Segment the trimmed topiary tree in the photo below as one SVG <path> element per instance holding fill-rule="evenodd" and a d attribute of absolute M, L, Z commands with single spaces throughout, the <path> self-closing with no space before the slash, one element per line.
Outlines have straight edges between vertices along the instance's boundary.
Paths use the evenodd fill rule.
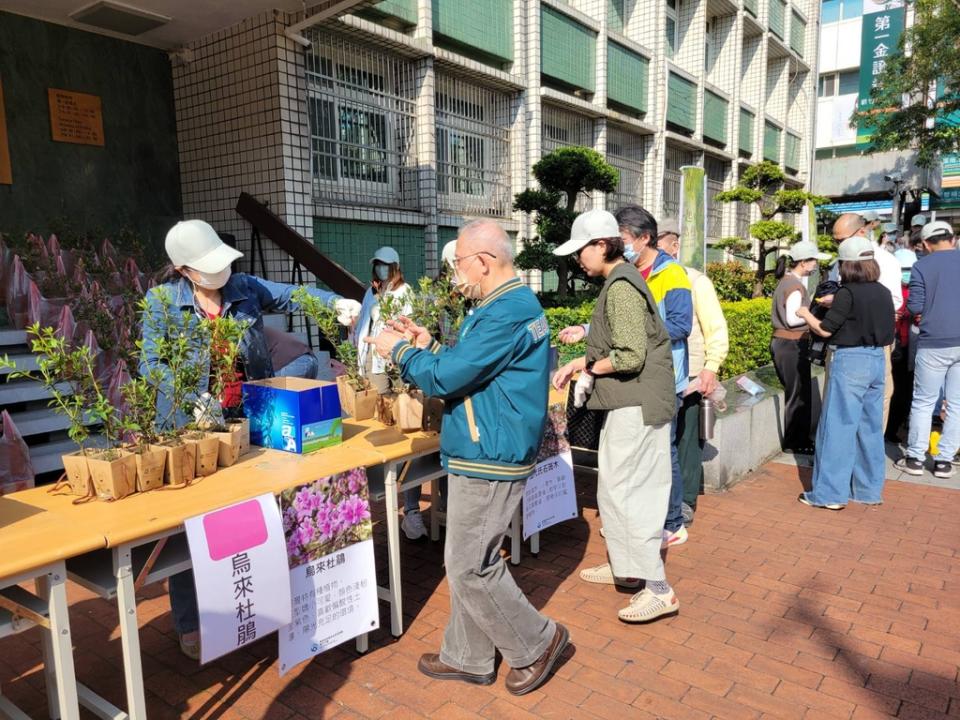
<path fill-rule="evenodd" d="M 745 169 L 738 185 L 732 189 L 718 193 L 716 199 L 722 202 L 738 202 L 757 207 L 761 216 L 760 220 L 751 224 L 749 230 L 751 238 L 756 241 L 756 245 L 748 238 L 729 237 L 720 241 L 713 247 L 729 250 L 732 254 L 755 264 L 753 298 L 763 297 L 764 292 L 764 280 L 769 271 L 767 267 L 767 257 L 785 249 L 800 237 L 793 225 L 773 219 L 779 213 L 802 213 L 808 200 L 815 205 L 820 205 L 828 202 L 828 198 L 811 194 L 803 190 L 789 190 L 784 188 L 785 174 L 779 166 L 769 160 Z"/>
<path fill-rule="evenodd" d="M 534 215 L 538 236 L 523 240 L 523 249 L 516 258 L 517 268 L 528 270 L 555 271 L 558 276 L 558 297 L 565 298 L 573 289 L 573 280 L 582 275 L 578 268 L 566 258 L 553 255 L 553 249 L 568 239 L 572 223 L 577 214 L 575 207 L 579 194 L 598 190 L 604 193 L 614 192 L 619 183 L 619 172 L 597 152 L 589 148 L 576 146 L 558 148 L 540 159 L 531 170 L 541 189 L 528 189 L 515 196 L 514 209 Z"/>

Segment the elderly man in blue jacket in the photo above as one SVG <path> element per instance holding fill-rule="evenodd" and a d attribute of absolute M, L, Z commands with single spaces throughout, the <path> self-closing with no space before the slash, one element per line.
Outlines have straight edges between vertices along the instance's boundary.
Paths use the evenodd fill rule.
<path fill-rule="evenodd" d="M 514 248 L 508 236 L 496 222 L 483 220 L 467 224 L 458 236 L 453 264 L 458 288 L 473 304 L 454 347 L 441 347 L 426 330 L 403 318 L 375 338 L 368 339 L 382 356 L 392 359 L 404 378 L 428 394 L 447 400 L 441 435 L 441 459 L 449 474 L 445 560 L 452 609 L 439 653 L 422 655 L 418 669 L 429 677 L 489 685 L 495 681 L 494 660 L 497 649 L 511 668 L 506 679 L 506 690 L 520 696 L 544 684 L 569 641 L 568 629 L 537 612 L 513 580 L 499 551 L 511 520 L 522 499 L 525 482 L 534 469 L 546 419 L 549 387 L 549 327 L 538 300 L 516 275 L 513 265 Z"/>

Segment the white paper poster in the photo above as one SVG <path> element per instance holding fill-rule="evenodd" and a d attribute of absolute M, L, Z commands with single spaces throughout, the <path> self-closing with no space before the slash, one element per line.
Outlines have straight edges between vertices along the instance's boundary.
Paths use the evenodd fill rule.
<path fill-rule="evenodd" d="M 196 587 L 199 610 L 201 641 L 201 662 L 206 663 L 270 633 L 289 623 L 291 616 L 290 593 L 282 523 L 276 500 L 270 493 L 256 498 L 189 519 L 185 523 Z"/>
<path fill-rule="evenodd" d="M 287 552 L 291 593 L 290 623 L 279 632 L 280 675 L 284 674 L 299 663 L 342 643 L 379 627 L 379 611 L 366 470 L 359 468 L 285 491 L 281 495 L 282 520 Z"/>
<path fill-rule="evenodd" d="M 523 501 L 523 537 L 527 540 L 531 535 L 564 521 L 577 517 L 578 513 L 571 451 L 567 450 L 560 454 L 539 462 L 533 474 L 526 482 Z"/>

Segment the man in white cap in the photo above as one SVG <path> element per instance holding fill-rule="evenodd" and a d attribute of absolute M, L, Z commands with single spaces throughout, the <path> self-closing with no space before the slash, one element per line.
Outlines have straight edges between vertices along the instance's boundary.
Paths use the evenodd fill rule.
<path fill-rule="evenodd" d="M 670 337 L 654 297 L 639 271 L 624 259 L 625 246 L 617 218 L 605 210 L 595 209 L 580 214 L 573 223 L 570 239 L 554 250 L 557 255 L 573 255 L 589 276 L 605 278 L 586 337 L 587 354 L 558 369 L 553 382 L 560 390 L 579 372 L 574 392 L 575 405 L 607 411 L 600 437 L 597 499 L 603 525 L 609 562 L 582 570 L 579 577 L 587 582 L 635 588 L 645 579 L 644 589 L 633 596 L 628 606 L 617 612 L 623 622 L 648 622 L 679 611 L 679 602 L 666 578 L 660 550 L 672 486 L 671 447 L 671 423 L 676 412 L 675 381 Z"/>
<path fill-rule="evenodd" d="M 254 276 L 231 271 L 231 264 L 242 257 L 242 253 L 226 245 L 208 223 L 197 219 L 178 222 L 166 235 L 165 246 L 174 279 L 148 291 L 143 326 L 143 349 L 140 359 L 141 376 L 154 369 L 170 374 L 157 352 L 158 345 L 169 338 L 163 335 L 177 332 L 177 327 L 168 327 L 165 318 L 172 313 L 178 323 L 185 312 L 191 323 L 206 318 L 233 317 L 250 323 L 240 343 L 237 365 L 238 379 L 253 380 L 271 377 L 275 374 L 262 318 L 265 313 L 284 312 L 294 307 L 291 297 L 298 286 L 272 282 Z M 174 625 L 180 639 L 181 652 L 197 660 L 200 656 L 198 611 L 192 570 L 170 576 L 169 589 Z M 222 398 L 209 398 L 209 376 L 201 373 L 197 385 L 186 399 L 196 401 L 203 413 L 222 412 L 227 415 L 238 410 L 239 394 L 236 387 L 228 387 Z M 179 428 L 191 420 L 180 408 L 171 408 L 172 388 L 169 380 L 161 386 L 157 404 L 158 424 L 172 423 Z M 329 292 L 309 287 L 309 293 L 335 308 L 342 324 L 351 324 L 359 312 L 360 303 Z M 201 364 L 216 347 L 194 348 L 194 363 Z"/>
<path fill-rule="evenodd" d="M 928 253 L 913 265 L 910 278 L 908 304 L 910 312 L 921 317 L 915 363 L 913 397 L 911 407 L 908 440 L 905 456 L 896 462 L 898 468 L 911 475 L 922 475 L 931 425 L 931 419 L 941 388 L 945 389 L 947 414 L 933 467 L 935 477 L 948 478 L 953 474 L 952 462 L 960 446 L 960 327 L 960 253 L 956 252 L 956 239 L 951 225 L 942 221 L 934 221 L 923 226 L 921 237 Z"/>

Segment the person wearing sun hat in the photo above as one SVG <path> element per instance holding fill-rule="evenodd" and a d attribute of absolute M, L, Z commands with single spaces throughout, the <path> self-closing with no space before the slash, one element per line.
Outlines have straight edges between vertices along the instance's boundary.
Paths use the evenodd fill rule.
<path fill-rule="evenodd" d="M 552 382 L 560 390 L 579 372 L 574 391 L 575 406 L 607 411 L 600 437 L 597 497 L 609 562 L 582 570 L 579 577 L 587 582 L 637 588 L 644 579 L 645 585 L 617 615 L 624 622 L 648 622 L 679 611 L 679 600 L 666 579 L 661 553 L 663 523 L 667 515 L 672 483 L 671 450 L 671 424 L 676 411 L 675 380 L 670 337 L 651 292 L 638 270 L 624 258 L 625 248 L 617 218 L 605 210 L 595 209 L 580 214 L 573 223 L 569 240 L 553 250 L 556 255 L 573 255 L 589 276 L 604 278 L 586 336 L 587 354 L 559 368 Z"/>
<path fill-rule="evenodd" d="M 811 367 L 808 353 L 810 336 L 808 324 L 798 313 L 801 308 L 810 308 L 810 299 L 805 280 L 816 270 L 818 261 L 829 259 L 830 255 L 820 252 L 814 242 L 802 241 L 794 244 L 787 253 L 778 259 L 775 274 L 779 281 L 774 293 L 771 310 L 771 320 L 774 329 L 770 347 L 774 365 L 779 379 L 784 388 L 784 418 L 782 448 L 801 454 L 812 454 L 812 398 Z"/>
<path fill-rule="evenodd" d="M 267 313 L 284 312 L 296 306 L 290 298 L 298 286 L 278 283 L 241 273 L 232 273 L 231 264 L 242 257 L 242 253 L 224 243 L 211 225 L 198 218 L 179 222 L 170 229 L 165 240 L 165 249 L 170 261 L 169 274 L 173 279 L 148 291 L 146 299 L 147 305 L 143 325 L 143 349 L 140 359 L 141 375 L 157 368 L 169 375 L 169 371 L 158 357 L 157 348 L 162 339 L 158 333 L 177 329 L 164 327 L 164 306 L 168 299 L 177 322 L 186 316 L 191 324 L 206 318 L 231 317 L 251 323 L 240 342 L 237 367 L 239 379 L 251 380 L 272 377 L 275 373 L 264 328 L 263 315 Z M 169 590 L 174 626 L 179 636 L 181 652 L 194 659 L 199 659 L 199 622 L 193 572 L 186 571 L 169 577 Z M 190 399 L 197 404 L 202 413 L 230 413 L 240 402 L 236 387 L 229 387 L 222 398 L 211 398 L 208 392 L 210 375 L 202 375 Z M 336 309 L 340 321 L 345 325 L 352 323 L 361 308 L 359 303 L 327 291 L 309 287 L 309 292 Z M 157 416 L 163 423 L 171 414 L 171 386 L 169 380 L 160 387 Z M 215 347 L 194 349 L 198 363 L 208 364 Z M 178 409 L 175 421 L 179 427 L 191 419 Z"/>
<path fill-rule="evenodd" d="M 821 321 L 806 308 L 801 308 L 797 313 L 815 333 L 828 339 L 834 350 L 816 440 L 816 448 L 811 491 L 799 494 L 798 501 L 810 506 L 840 511 L 850 501 L 873 505 L 881 503 L 885 474 L 885 455 L 883 437 L 883 403 L 885 380 L 885 349 L 894 341 L 894 311 L 889 292 L 879 281 L 880 268 L 874 256 L 881 251 L 866 237 L 856 235 L 844 240 L 839 249 L 841 284 L 825 317 Z"/>

